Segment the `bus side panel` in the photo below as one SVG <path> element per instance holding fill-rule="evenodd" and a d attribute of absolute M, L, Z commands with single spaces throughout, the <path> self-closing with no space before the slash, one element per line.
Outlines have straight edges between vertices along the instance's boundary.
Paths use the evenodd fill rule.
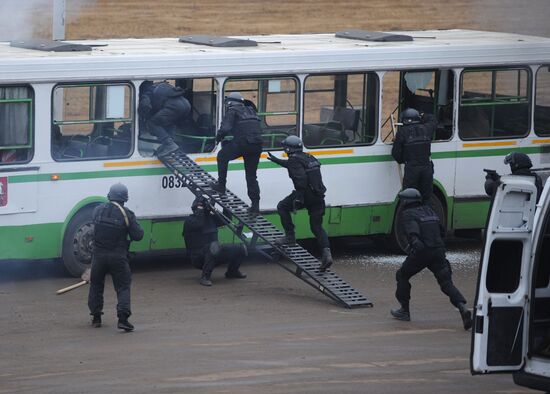
<path fill-rule="evenodd" d="M 454 199 L 453 207 L 452 228 L 455 229 L 466 229 L 483 228 L 486 222 L 487 216 L 489 211 L 490 203 L 490 199 L 473 199 L 469 200 L 465 199 Z"/>
<path fill-rule="evenodd" d="M 59 257 L 59 235 L 62 229 L 63 223 L 47 223 L 45 224 L 38 224 L 19 226 L 4 226 L 0 227 L 0 237 L 2 244 L 0 259 L 46 259 Z"/>

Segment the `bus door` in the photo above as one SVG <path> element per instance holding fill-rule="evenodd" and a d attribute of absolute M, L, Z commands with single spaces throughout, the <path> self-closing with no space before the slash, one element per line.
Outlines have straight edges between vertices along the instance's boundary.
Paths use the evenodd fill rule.
<path fill-rule="evenodd" d="M 474 326 L 472 332 L 471 371 L 475 374 L 479 374 L 518 370 L 522 367 L 527 347 L 528 329 L 529 279 L 529 266 L 531 257 L 533 228 L 536 199 L 536 187 L 531 179 L 515 176 L 503 176 L 494 199 L 487 227 L 485 245 L 482 255 L 476 296 Z"/>

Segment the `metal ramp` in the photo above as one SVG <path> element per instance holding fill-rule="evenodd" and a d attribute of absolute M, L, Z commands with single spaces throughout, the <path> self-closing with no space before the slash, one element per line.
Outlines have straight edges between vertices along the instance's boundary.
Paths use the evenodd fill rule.
<path fill-rule="evenodd" d="M 297 244 L 280 246 L 275 244 L 275 240 L 284 235 L 277 227 L 260 215 L 253 215 L 248 212 L 248 205 L 228 189 L 225 194 L 219 193 L 211 188 L 211 184 L 217 181 L 185 154 L 179 150 L 171 154 L 158 158 L 191 192 L 197 195 L 207 195 L 214 203 L 222 208 L 223 213 L 218 212 L 224 219 L 228 226 L 249 248 L 254 249 L 338 303 L 348 308 L 373 305 L 371 301 L 331 271 L 319 272 L 320 261 L 303 248 Z M 285 256 L 288 262 L 274 257 L 279 255 Z M 246 234 L 250 233 L 251 237 Z"/>

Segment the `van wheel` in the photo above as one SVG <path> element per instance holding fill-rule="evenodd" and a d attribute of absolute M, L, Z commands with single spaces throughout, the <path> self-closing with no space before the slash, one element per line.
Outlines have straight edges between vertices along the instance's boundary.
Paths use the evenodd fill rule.
<path fill-rule="evenodd" d="M 399 204 L 396 210 L 394 217 L 392 229 L 391 233 L 388 238 L 388 248 L 396 253 L 404 254 L 408 243 L 404 229 L 399 223 L 400 218 L 403 210 L 403 205 Z M 445 229 L 446 227 L 446 214 L 444 206 L 438 197 L 434 194 L 432 194 L 429 204 L 434 211 L 438 216 Z"/>
<path fill-rule="evenodd" d="M 70 221 L 66 229 L 63 241 L 62 254 L 63 263 L 70 274 L 75 277 L 79 277 L 83 274 L 85 270 L 91 266 L 92 253 L 93 233 L 92 213 L 94 206 L 89 206 L 80 210 Z"/>

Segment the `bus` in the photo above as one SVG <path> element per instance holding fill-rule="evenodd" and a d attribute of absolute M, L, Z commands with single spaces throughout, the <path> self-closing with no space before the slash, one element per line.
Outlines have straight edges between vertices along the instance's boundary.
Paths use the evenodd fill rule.
<path fill-rule="evenodd" d="M 434 168 L 433 198 L 430 202 L 449 230 L 481 229 L 485 224 L 490 202 L 483 189 L 485 167 L 507 173 L 502 157 L 513 150 L 528 153 L 536 167 L 550 161 L 550 39 L 505 33 L 462 30 L 387 32 L 348 30 L 335 33 L 233 37 L 198 35 L 173 38 L 70 41 L 20 40 L 0 43 L 0 259 L 62 259 L 70 274 L 79 275 L 91 261 L 91 210 L 104 200 L 110 185 L 121 181 L 129 188 L 129 208 L 135 211 L 146 235 L 142 241 L 133 243 L 131 252 L 184 250 L 181 232 L 185 216 L 189 214 L 193 194 L 155 158 L 158 141 L 139 120 L 140 85 L 145 81 L 167 81 L 183 89 L 192 106 L 192 115 L 174 129 L 176 142 L 196 162 L 215 176 L 217 147 L 214 136 L 224 114 L 224 96 L 236 91 L 255 104 L 261 119 L 265 150 L 283 157 L 280 142 L 290 134 L 301 137 L 306 151 L 319 158 L 327 189 L 324 225 L 331 237 L 375 235 L 384 236 L 400 249 L 406 244 L 395 222 L 399 208 L 397 194 L 401 188 L 401 170 L 391 157 L 391 146 L 400 112 L 409 106 L 434 115 L 439 123 L 431 145 Z M 278 226 L 277 203 L 293 189 L 285 170 L 268 161 L 264 152 L 258 168 L 262 213 Z M 247 196 L 242 160 L 231 162 L 227 187 L 241 197 Z M 305 211 L 295 215 L 298 239 L 311 237 Z"/>

